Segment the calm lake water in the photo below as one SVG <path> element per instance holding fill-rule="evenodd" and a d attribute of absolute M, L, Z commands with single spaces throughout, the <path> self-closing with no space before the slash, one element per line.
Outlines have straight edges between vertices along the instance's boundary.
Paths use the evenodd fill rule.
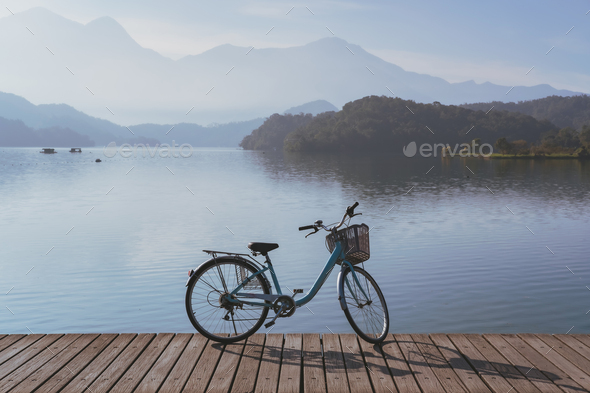
<path fill-rule="evenodd" d="M 405 158 L 286 155 L 228 149 L 196 149 L 190 158 L 105 158 L 99 148 L 72 155 L 64 148 L 54 155 L 39 154 L 37 149 L 0 149 L 0 333 L 135 332 L 194 332 L 184 309 L 186 272 L 208 259 L 201 249 L 245 252 L 248 241 L 279 242 L 280 248 L 270 253 L 283 287 L 309 289 L 329 255 L 321 234 L 306 238 L 296 229 L 321 218 L 326 224 L 340 219 L 346 207 L 358 199 L 360 216 L 355 222 L 367 222 L 371 229 L 371 259 L 364 265 L 381 286 L 388 302 L 392 332 L 525 332 L 566 333 L 590 333 L 590 230 L 590 163 L 572 160 L 554 161 Z M 279 319 L 272 332 L 352 332 L 336 300 L 336 275 L 334 271 L 316 298 L 288 319 Z"/>

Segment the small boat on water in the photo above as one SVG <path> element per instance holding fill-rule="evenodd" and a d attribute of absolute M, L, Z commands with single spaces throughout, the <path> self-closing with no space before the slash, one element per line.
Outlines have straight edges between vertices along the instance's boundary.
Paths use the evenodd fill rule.
<path fill-rule="evenodd" d="M 40 153 L 47 154 L 55 154 L 57 153 L 54 148 L 42 148 L 42 152 L 41 150 Z"/>
<path fill-rule="evenodd" d="M 70 151 L 70 153 L 82 153 L 82 152 L 81 148 L 71 148 Z"/>

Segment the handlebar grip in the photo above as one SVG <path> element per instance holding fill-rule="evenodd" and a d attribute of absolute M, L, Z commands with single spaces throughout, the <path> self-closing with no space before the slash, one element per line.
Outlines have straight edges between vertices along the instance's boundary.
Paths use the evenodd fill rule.
<path fill-rule="evenodd" d="M 315 226 L 313 225 L 307 225 L 309 226 L 305 226 L 299 227 L 299 231 L 314 229 L 315 229 Z"/>
<path fill-rule="evenodd" d="M 349 206 L 346 210 L 346 214 L 350 217 L 354 216 L 354 210 L 359 204 L 360 203 L 356 202 L 351 206 Z"/>

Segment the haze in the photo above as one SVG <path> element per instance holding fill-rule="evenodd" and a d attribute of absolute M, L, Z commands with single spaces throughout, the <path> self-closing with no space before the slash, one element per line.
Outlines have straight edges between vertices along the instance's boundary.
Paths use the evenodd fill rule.
<path fill-rule="evenodd" d="M 315 100 L 326 99 L 338 107 L 349 101 L 367 95 L 394 95 L 423 102 L 457 103 L 500 100 L 505 101 L 538 98 L 552 94 L 567 95 L 590 92 L 589 5 L 585 2 L 511 2 L 477 3 L 458 1 L 441 3 L 432 1 L 404 2 L 317 1 L 312 4 L 256 1 L 202 2 L 179 1 L 172 3 L 57 0 L 53 1 L 7 2 L 4 17 L 0 19 L 0 60 L 3 70 L 0 76 L 0 91 L 18 94 L 36 104 L 66 103 L 87 113 L 119 124 L 197 122 L 202 124 L 251 119 Z M 476 83 L 447 86 L 446 82 L 469 82 Z M 530 90 L 516 87 L 550 85 Z M 406 73 L 402 71 L 411 71 L 444 79 Z"/>

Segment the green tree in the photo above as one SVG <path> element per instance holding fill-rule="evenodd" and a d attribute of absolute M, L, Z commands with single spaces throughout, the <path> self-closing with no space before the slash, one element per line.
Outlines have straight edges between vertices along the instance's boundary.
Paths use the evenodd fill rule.
<path fill-rule="evenodd" d="M 581 144 L 586 147 L 590 149 L 590 125 L 584 125 L 579 135 L 579 139 Z"/>
<path fill-rule="evenodd" d="M 298 128 L 307 124 L 312 120 L 313 116 L 310 114 L 301 114 L 295 115 L 289 114 L 285 115 L 273 114 L 258 128 L 244 138 L 239 145 L 246 150 L 283 150 L 284 141 L 288 134 L 292 132 Z"/>
<path fill-rule="evenodd" d="M 570 127 L 566 127 L 559 130 L 555 137 L 555 143 L 559 146 L 566 148 L 576 148 L 580 146 L 579 136 L 577 131 Z"/>
<path fill-rule="evenodd" d="M 515 154 L 519 154 L 523 155 L 525 154 L 529 154 L 528 143 L 527 141 L 521 139 L 513 142 L 511 144 L 512 149 Z"/>
<path fill-rule="evenodd" d="M 497 150 L 502 154 L 509 154 L 511 153 L 513 149 L 511 144 L 509 143 L 505 137 L 502 137 L 497 140 L 494 146 L 496 150 Z"/>

